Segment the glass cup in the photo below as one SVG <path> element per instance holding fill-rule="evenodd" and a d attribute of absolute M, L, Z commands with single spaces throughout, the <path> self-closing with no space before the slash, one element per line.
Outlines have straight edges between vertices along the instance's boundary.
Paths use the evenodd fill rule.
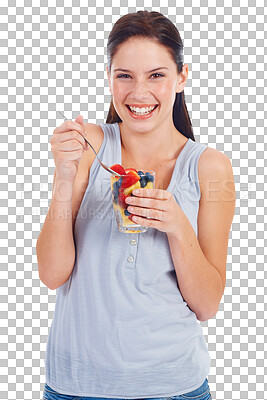
<path fill-rule="evenodd" d="M 136 223 L 132 221 L 128 217 L 132 215 L 126 208 L 130 205 L 125 202 L 126 197 L 133 196 L 132 192 L 134 189 L 145 188 L 155 188 L 155 171 L 143 169 L 137 169 L 135 175 L 122 175 L 122 177 L 118 177 L 114 174 L 110 174 L 111 187 L 112 195 L 113 207 L 115 214 L 118 227 L 121 232 L 128 233 L 141 233 L 146 232 L 148 228 Z M 139 180 L 136 179 L 139 177 Z"/>

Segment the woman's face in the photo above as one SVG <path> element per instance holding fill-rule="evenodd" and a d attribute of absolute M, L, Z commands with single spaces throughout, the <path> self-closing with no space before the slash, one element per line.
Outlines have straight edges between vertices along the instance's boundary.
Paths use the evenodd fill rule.
<path fill-rule="evenodd" d="M 110 89 L 113 99 L 114 106 L 121 120 L 134 130 L 139 128 L 151 130 L 166 121 L 172 121 L 172 113 L 176 92 L 181 92 L 185 86 L 188 74 L 188 66 L 185 64 L 180 74 L 178 74 L 176 65 L 165 47 L 146 38 L 131 38 L 121 44 L 113 59 L 112 63 L 111 72 L 107 71 Z M 129 110 L 128 105 L 137 107 L 140 109 L 157 105 L 154 111 L 140 118 Z M 138 110 L 142 112 L 146 110 Z"/>

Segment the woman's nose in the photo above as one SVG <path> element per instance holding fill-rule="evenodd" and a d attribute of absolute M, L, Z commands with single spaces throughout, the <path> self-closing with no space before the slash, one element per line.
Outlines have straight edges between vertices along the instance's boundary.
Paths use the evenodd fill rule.
<path fill-rule="evenodd" d="M 148 93 L 148 89 L 145 83 L 143 82 L 137 82 L 139 83 L 134 83 L 132 90 L 132 92 L 135 96 L 136 97 L 146 97 Z"/>

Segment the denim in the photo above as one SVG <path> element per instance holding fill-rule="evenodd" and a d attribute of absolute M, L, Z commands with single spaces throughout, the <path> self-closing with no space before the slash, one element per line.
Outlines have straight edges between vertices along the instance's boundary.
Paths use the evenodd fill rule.
<path fill-rule="evenodd" d="M 187 399 L 208 400 L 212 400 L 208 379 L 206 378 L 202 385 L 198 388 L 190 392 L 175 396 L 163 398 L 159 398 L 149 399 L 147 400 L 178 400 Z M 76 396 L 61 394 L 55 391 L 51 388 L 45 383 L 45 386 L 43 394 L 43 400 L 76 400 L 80 399 L 87 400 L 100 400 L 100 397 L 92 397 Z M 123 400 L 121 399 L 115 399 L 105 398 L 101 397 L 101 400 Z"/>

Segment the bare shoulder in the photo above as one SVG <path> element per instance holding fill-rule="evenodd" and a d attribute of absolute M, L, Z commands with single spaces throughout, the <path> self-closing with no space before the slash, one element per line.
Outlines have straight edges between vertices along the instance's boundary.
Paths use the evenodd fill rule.
<path fill-rule="evenodd" d="M 103 130 L 102 129 L 99 125 L 92 123 L 86 123 L 85 126 L 85 132 L 84 136 L 88 141 L 94 148 L 96 152 L 98 152 L 103 142 L 104 136 Z M 77 180 L 81 177 L 83 180 L 85 175 L 86 179 L 90 169 L 90 168 L 95 158 L 95 154 L 91 148 L 88 149 L 88 150 L 84 152 L 80 162 L 79 164 Z"/>
<path fill-rule="evenodd" d="M 104 134 L 102 129 L 100 125 L 92 123 L 86 123 L 85 126 L 85 136 L 88 141 L 92 144 L 96 151 L 98 151 L 101 146 L 102 143 L 104 138 Z"/>
<path fill-rule="evenodd" d="M 201 193 L 202 198 L 206 196 L 212 196 L 214 199 L 224 193 L 224 196 L 227 190 L 233 193 L 234 189 L 234 181 L 232 165 L 230 160 L 227 155 L 215 149 L 209 147 L 202 152 L 199 158 L 198 167 L 198 174 L 199 182 Z"/>

